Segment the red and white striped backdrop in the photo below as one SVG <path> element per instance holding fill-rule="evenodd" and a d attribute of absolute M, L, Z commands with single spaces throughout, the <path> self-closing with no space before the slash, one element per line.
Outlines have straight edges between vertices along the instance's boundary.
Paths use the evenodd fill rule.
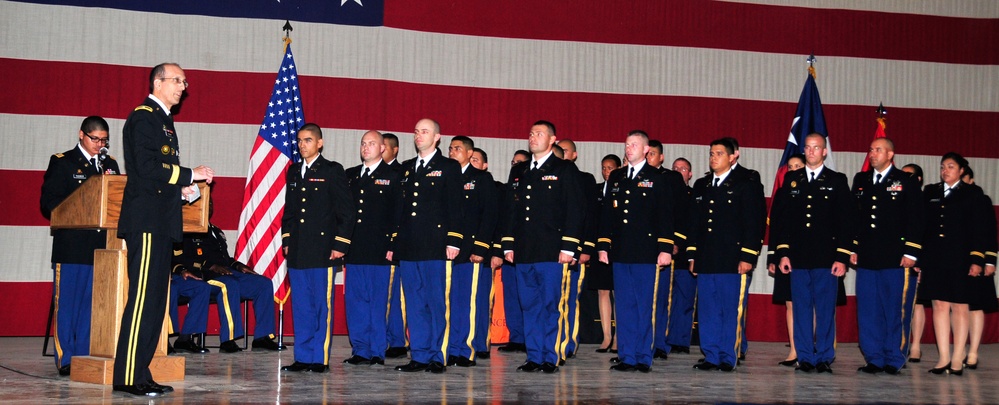
<path fill-rule="evenodd" d="M 939 155 L 951 149 L 970 157 L 979 183 L 995 201 L 999 186 L 999 4 L 987 0 L 866 2 L 860 5 L 829 0 L 653 2 L 631 4 L 594 0 L 566 3 L 517 0 L 497 2 L 431 0 L 416 2 L 390 1 L 384 6 L 384 26 L 363 27 L 291 21 L 306 118 L 324 127 L 327 156 L 349 167 L 358 163 L 358 139 L 365 129 L 375 129 L 403 134 L 402 159 L 413 156 L 408 135 L 420 117 L 437 118 L 445 135 L 469 135 L 490 154 L 494 176 L 505 179 L 512 151 L 525 148 L 526 132 L 533 121 L 546 118 L 558 125 L 558 135 L 579 141 L 580 167 L 597 175 L 602 155 L 623 152 L 622 139 L 628 130 L 640 128 L 666 143 L 666 158 L 688 157 L 697 173 L 706 171 L 706 143 L 720 136 L 736 136 L 742 144 L 742 164 L 761 171 L 768 194 L 806 73 L 805 57 L 814 52 L 836 169 L 850 174 L 859 169 L 875 129 L 875 108 L 882 101 L 889 111 L 887 134 L 897 142 L 896 163 L 919 163 L 934 182 Z M 6 259 L 0 269 L 0 324 L 13 325 L 0 334 L 33 335 L 42 334 L 51 285 L 49 224 L 38 212 L 39 189 L 49 154 L 73 148 L 82 116 L 97 114 L 110 119 L 113 155 L 120 154 L 120 133 L 124 118 L 144 97 L 149 66 L 173 60 L 184 67 L 192 87 L 177 120 L 183 163 L 212 165 L 218 174 L 216 223 L 234 237 L 249 155 L 280 60 L 283 18 L 231 18 L 0 1 L 0 28 L 5 42 L 0 51 L 0 76 L 6 79 L 0 106 L 0 217 L 0 248 Z M 754 313 L 767 313 L 771 284 L 761 270 L 752 285 Z M 755 332 L 757 339 L 781 338 L 780 333 Z M 783 322 L 768 315 L 762 322 Z"/>

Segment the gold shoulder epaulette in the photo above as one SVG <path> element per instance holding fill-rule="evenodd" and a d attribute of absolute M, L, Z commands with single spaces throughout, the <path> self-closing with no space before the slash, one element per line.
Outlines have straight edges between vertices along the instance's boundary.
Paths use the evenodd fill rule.
<path fill-rule="evenodd" d="M 133 110 L 135 111 L 144 110 L 149 112 L 153 112 L 153 109 L 149 106 L 144 105 L 140 105 Z"/>
<path fill-rule="evenodd" d="M 62 153 L 57 153 L 53 155 L 57 158 L 63 158 L 64 156 L 64 154 Z"/>

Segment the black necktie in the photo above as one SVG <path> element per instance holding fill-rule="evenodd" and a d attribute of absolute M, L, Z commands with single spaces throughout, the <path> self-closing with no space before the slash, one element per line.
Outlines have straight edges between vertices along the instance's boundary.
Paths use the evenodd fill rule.
<path fill-rule="evenodd" d="M 418 166 L 417 173 L 421 173 L 425 167 L 423 158 L 418 161 Z"/>
<path fill-rule="evenodd" d="M 367 167 L 366 166 L 362 175 L 362 178 L 366 178 L 368 177 L 370 172 L 370 168 Z"/>
<path fill-rule="evenodd" d="M 628 178 L 630 179 L 634 179 L 634 167 L 630 167 L 629 170 Z"/>
<path fill-rule="evenodd" d="M 717 187 L 719 186 L 720 178 L 715 177 L 714 180 L 713 187 Z"/>
<path fill-rule="evenodd" d="M 809 181 L 810 182 L 814 181 L 815 179 L 815 172 L 812 172 L 810 173 L 811 177 Z"/>
<path fill-rule="evenodd" d="M 880 173 L 876 175 L 875 184 L 877 184 L 881 183 L 882 177 L 882 173 L 881 175 Z"/>
<path fill-rule="evenodd" d="M 949 194 L 953 188 L 954 187 L 946 187 L 945 185 L 944 193 L 944 197 L 948 197 Z"/>
<path fill-rule="evenodd" d="M 532 164 L 532 170 L 534 170 L 538 169 L 538 163 L 537 161 L 533 161 Z"/>

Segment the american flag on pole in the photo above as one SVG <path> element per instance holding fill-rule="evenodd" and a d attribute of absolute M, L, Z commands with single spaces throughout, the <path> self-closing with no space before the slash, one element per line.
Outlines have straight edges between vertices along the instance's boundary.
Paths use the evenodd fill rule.
<path fill-rule="evenodd" d="M 246 263 L 258 273 L 271 279 L 274 287 L 275 301 L 283 305 L 289 294 L 290 290 L 286 281 L 287 265 L 282 251 L 281 232 L 281 219 L 285 202 L 285 172 L 290 165 L 299 160 L 296 137 L 297 130 L 305 123 L 298 83 L 298 77 L 289 38 L 285 38 L 285 50 L 263 121 L 258 131 L 251 153 L 239 224 L 236 252 L 237 259 Z"/>

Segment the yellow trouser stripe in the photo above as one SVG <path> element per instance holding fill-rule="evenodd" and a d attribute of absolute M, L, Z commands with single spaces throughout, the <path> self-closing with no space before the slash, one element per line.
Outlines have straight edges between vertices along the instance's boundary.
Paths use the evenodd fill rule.
<path fill-rule="evenodd" d="M 561 298 L 558 306 L 559 312 L 557 337 L 554 348 L 555 352 L 558 353 L 561 359 L 565 359 L 565 355 L 564 350 L 565 346 L 562 341 L 563 339 L 563 330 L 568 329 L 567 320 L 567 314 L 568 286 L 569 281 L 571 280 L 569 276 L 569 263 L 563 263 L 563 272 L 561 284 Z"/>
<path fill-rule="evenodd" d="M 577 283 L 577 293 L 575 301 L 575 314 L 574 312 L 575 320 L 571 332 L 571 339 L 578 349 L 578 340 L 577 342 L 579 327 L 579 297 L 582 285 L 584 281 L 585 275 L 585 265 L 580 263 L 580 275 L 579 279 Z"/>
<path fill-rule="evenodd" d="M 388 289 L 388 297 L 387 301 L 385 314 L 386 322 L 390 321 L 389 320 L 393 289 L 392 287 L 394 283 L 395 271 L 395 267 L 393 264 L 390 268 L 390 275 Z"/>
<path fill-rule="evenodd" d="M 737 314 L 737 324 L 735 350 L 737 357 L 741 349 L 742 339 L 743 317 L 745 316 L 744 307 L 746 297 L 745 296 L 747 289 L 747 274 L 742 274 L 740 278 L 739 304 Z"/>
<path fill-rule="evenodd" d="M 903 274 L 904 279 L 903 286 L 902 296 L 901 315 L 902 324 L 905 325 L 905 322 L 910 322 L 905 310 L 906 304 L 906 300 L 907 292 L 909 288 L 909 278 L 908 276 L 909 268 L 905 268 Z M 903 331 L 900 344 L 900 349 L 904 349 L 908 338 L 903 327 Z"/>
<path fill-rule="evenodd" d="M 672 307 L 673 290 L 675 277 L 675 261 L 670 263 L 670 269 L 671 275 L 668 289 L 668 293 L 666 309 L 666 320 L 665 337 L 668 338 L 670 326 L 670 322 Z"/>
<path fill-rule="evenodd" d="M 326 303 L 327 314 L 324 325 L 325 331 L 325 338 L 323 347 L 324 355 L 324 365 L 329 365 L 329 355 L 331 343 L 331 333 L 332 331 L 331 318 L 333 314 L 332 302 L 333 298 L 333 293 L 335 286 L 334 282 L 335 272 L 333 267 L 328 267 L 327 272 L 327 282 Z"/>
<path fill-rule="evenodd" d="M 222 303 L 215 303 L 223 307 L 230 336 L 230 339 L 235 339 L 234 321 L 229 303 L 228 292 L 225 284 L 216 280 L 210 280 L 206 283 L 221 288 L 223 298 Z"/>
<path fill-rule="evenodd" d="M 55 280 L 53 288 L 55 298 L 55 302 L 53 316 L 53 335 L 57 362 L 61 367 L 63 354 L 60 342 L 58 325 L 59 307 L 59 290 L 61 283 L 61 263 L 57 263 L 55 266 Z"/>
<path fill-rule="evenodd" d="M 403 332 L 405 339 L 405 344 L 407 347 L 410 346 L 410 342 L 408 332 L 408 322 L 406 306 L 406 302 L 404 288 L 404 284 L 402 279 L 400 279 L 400 306 L 401 314 L 403 322 Z M 395 266 L 392 267 L 395 268 Z"/>
<path fill-rule="evenodd" d="M 660 278 L 660 266 L 656 265 L 655 270 L 655 278 L 652 297 L 653 297 L 652 306 L 652 316 L 651 316 L 653 336 L 655 332 L 656 326 L 656 311 L 658 295 L 658 286 Z M 654 349 L 655 343 L 655 336 L 650 343 L 650 349 Z"/>
<path fill-rule="evenodd" d="M 477 309 L 476 302 L 479 277 L 480 263 L 473 263 L 472 279 L 471 283 L 469 321 L 469 333 L 466 342 L 467 346 L 471 349 L 471 355 L 469 356 L 469 360 L 475 360 L 475 350 L 472 343 L 475 336 L 476 326 L 476 313 Z"/>
<path fill-rule="evenodd" d="M 142 233 L 142 241 L 138 279 L 133 281 L 137 283 L 136 286 L 137 292 L 135 298 L 136 302 L 133 306 L 133 309 L 126 353 L 125 376 L 125 385 L 134 385 L 135 361 L 141 319 L 141 315 L 144 304 L 146 287 L 147 287 L 149 263 L 151 254 L 151 241 L 152 235 L 149 233 Z"/>
<path fill-rule="evenodd" d="M 445 267 L 445 294 L 444 298 L 445 306 L 445 326 L 441 351 L 446 362 L 448 350 L 450 327 L 450 295 L 452 271 L 452 261 L 447 259 Z"/>

